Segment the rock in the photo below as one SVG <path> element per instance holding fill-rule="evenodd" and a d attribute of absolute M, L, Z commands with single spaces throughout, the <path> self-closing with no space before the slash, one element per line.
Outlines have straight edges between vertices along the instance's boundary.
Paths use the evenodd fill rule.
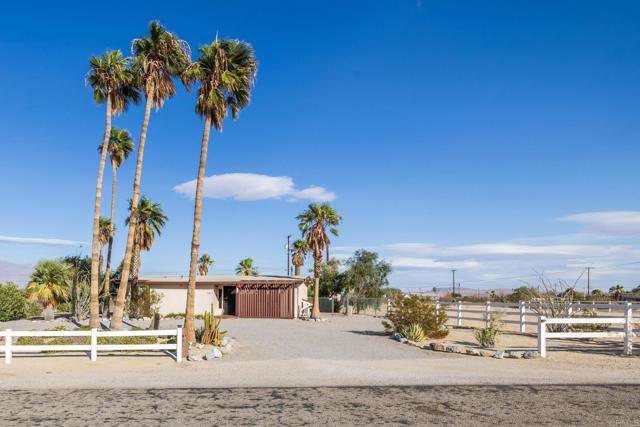
<path fill-rule="evenodd" d="M 425 343 L 422 347 L 422 349 L 427 350 L 432 350 L 431 344 L 429 343 Z"/>
<path fill-rule="evenodd" d="M 498 352 L 497 350 L 493 356 L 493 358 L 499 359 L 503 359 L 505 354 L 505 352 L 500 350 Z"/>
<path fill-rule="evenodd" d="M 445 351 L 451 353 L 455 353 L 462 354 L 466 353 L 466 349 L 462 346 L 454 345 L 447 345 L 449 346 L 445 346 Z"/>
<path fill-rule="evenodd" d="M 538 352 L 539 351 L 527 351 L 523 353 L 523 358 L 526 359 L 532 359 L 539 358 L 540 356 Z"/>
<path fill-rule="evenodd" d="M 203 360 L 202 356 L 194 354 L 189 354 L 188 358 L 186 359 L 189 361 L 193 361 L 193 362 L 197 361 L 201 361 Z"/>
<path fill-rule="evenodd" d="M 403 344 L 408 342 L 408 340 L 406 338 L 402 337 L 399 340 L 399 342 L 403 343 Z"/>
<path fill-rule="evenodd" d="M 418 346 L 419 345 L 415 342 L 410 340 L 407 340 L 406 343 L 407 344 L 414 346 Z"/>
<path fill-rule="evenodd" d="M 494 356 L 494 352 L 489 350 L 480 350 L 480 356 L 485 357 L 492 357 Z"/>
<path fill-rule="evenodd" d="M 47 307 L 49 308 L 45 308 L 42 313 L 45 321 L 50 321 L 54 320 L 54 317 L 55 313 L 53 308 L 51 307 Z"/>
<path fill-rule="evenodd" d="M 466 354 L 474 356 L 479 356 L 481 355 L 480 351 L 474 348 L 469 348 L 466 350 Z"/>
<path fill-rule="evenodd" d="M 222 347 L 221 348 L 220 350 L 222 354 L 227 354 L 231 353 L 233 349 L 231 343 L 228 343 L 228 344 Z"/>
<path fill-rule="evenodd" d="M 204 357 L 205 360 L 211 360 L 222 357 L 222 353 L 220 349 L 216 348 L 213 348 L 213 349 L 206 353 Z"/>
<path fill-rule="evenodd" d="M 445 347 L 444 344 L 438 343 L 432 343 L 431 345 L 431 349 L 434 351 L 439 351 L 443 352 L 445 351 Z"/>
<path fill-rule="evenodd" d="M 196 344 L 196 348 L 198 349 L 202 349 L 206 346 L 205 345 L 201 343 L 197 343 L 199 344 Z"/>
<path fill-rule="evenodd" d="M 228 337 L 223 337 L 221 343 L 223 347 L 226 346 L 226 345 L 231 343 L 231 339 Z"/>
<path fill-rule="evenodd" d="M 397 341 L 400 341 L 402 337 L 402 335 L 396 332 L 394 332 L 393 334 L 392 332 L 391 338 Z"/>
<path fill-rule="evenodd" d="M 517 359 L 521 359 L 523 356 L 523 352 L 515 351 L 508 351 L 505 356 L 506 358 Z"/>

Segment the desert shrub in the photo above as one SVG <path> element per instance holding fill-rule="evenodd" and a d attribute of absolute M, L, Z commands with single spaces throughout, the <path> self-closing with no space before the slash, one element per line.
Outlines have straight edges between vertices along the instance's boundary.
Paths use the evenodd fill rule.
<path fill-rule="evenodd" d="M 170 313 L 168 314 L 162 315 L 163 318 L 180 319 L 184 319 L 185 317 L 185 313 Z M 204 317 L 203 314 L 197 314 L 193 317 L 198 320 L 203 320 Z"/>
<path fill-rule="evenodd" d="M 204 330 L 200 342 L 203 344 L 211 344 L 215 346 L 221 346 L 223 336 L 228 332 L 220 330 L 221 318 L 213 316 L 211 312 L 205 312 L 204 319 Z"/>
<path fill-rule="evenodd" d="M 485 327 L 476 330 L 474 334 L 477 341 L 483 347 L 493 347 L 496 345 L 499 335 L 501 334 L 502 326 L 501 322 L 494 316 L 489 319 Z"/>
<path fill-rule="evenodd" d="M 425 341 L 426 337 L 424 332 L 422 328 L 419 324 L 413 324 L 406 328 L 402 331 L 402 335 L 409 340 L 418 343 Z"/>
<path fill-rule="evenodd" d="M 60 304 L 56 307 L 56 311 L 58 312 L 65 313 L 70 313 L 72 310 L 72 304 L 69 302 L 65 302 Z"/>
<path fill-rule="evenodd" d="M 31 301 L 27 300 L 26 305 L 26 316 L 27 318 L 39 316 L 41 315 L 43 310 L 43 306 L 39 303 L 35 301 Z"/>
<path fill-rule="evenodd" d="M 422 329 L 426 338 L 442 338 L 448 335 L 449 331 L 444 325 L 447 319 L 446 313 L 442 310 L 436 311 L 435 307 L 430 298 L 418 295 L 405 296 L 399 295 L 392 300 L 392 307 L 390 311 L 387 315 L 387 320 L 382 322 L 384 327 L 387 332 L 396 332 L 402 334 L 402 331 L 414 324 L 419 325 Z"/>
<path fill-rule="evenodd" d="M 26 317 L 27 313 L 27 301 L 23 292 L 17 288 L 17 286 L 11 283 L 3 285 L 0 284 L 0 321 L 7 321 L 20 319 Z"/>
<path fill-rule="evenodd" d="M 131 318 L 137 319 L 145 317 L 152 317 L 157 312 L 159 304 L 162 298 L 162 295 L 153 290 L 148 286 L 133 286 L 131 290 L 131 298 L 128 305 L 128 316 Z"/>

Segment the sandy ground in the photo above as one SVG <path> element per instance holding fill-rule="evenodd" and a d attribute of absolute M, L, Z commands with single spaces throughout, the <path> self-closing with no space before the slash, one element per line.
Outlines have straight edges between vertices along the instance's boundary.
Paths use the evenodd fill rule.
<path fill-rule="evenodd" d="M 620 341 L 596 344 L 553 341 L 547 359 L 527 360 L 500 360 L 427 351 L 395 342 L 383 334 L 380 319 L 365 316 L 329 317 L 326 322 L 306 322 L 298 320 L 239 319 L 223 321 L 223 326 L 239 344 L 232 354 L 211 362 L 191 362 L 178 364 L 169 356 L 161 353 L 100 355 L 97 362 L 91 363 L 86 355 L 16 355 L 11 365 L 0 364 L 0 389 L 51 388 L 92 388 L 98 386 L 108 388 L 270 387 L 350 386 L 501 384 L 640 384 L 640 356 L 622 357 Z M 501 343 L 520 348 L 535 348 L 535 337 L 505 334 Z M 449 342 L 473 342 L 472 330 L 453 330 Z M 177 321 L 167 320 L 161 326 L 165 328 L 175 327 Z M 43 329 L 52 325 L 41 322 L 28 328 Z M 19 329 L 17 324 L 0 324 L 0 330 L 9 327 Z"/>
<path fill-rule="evenodd" d="M 471 386 L 328 388 L 272 388 L 125 390 L 56 390 L 0 392 L 0 417 L 3 426 L 77 426 L 100 425 L 137 426 L 204 426 L 208 425 L 237 426 L 281 426 L 424 425 L 469 426 L 489 425 L 512 426 L 536 425 L 543 426 L 622 426 L 639 425 L 640 407 L 637 398 L 640 386 Z"/>

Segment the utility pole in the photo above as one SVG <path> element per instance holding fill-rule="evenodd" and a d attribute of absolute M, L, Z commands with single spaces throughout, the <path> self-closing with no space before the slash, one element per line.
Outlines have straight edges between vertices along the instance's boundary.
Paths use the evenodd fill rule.
<path fill-rule="evenodd" d="M 286 244 L 287 250 L 287 275 L 290 276 L 292 275 L 291 258 L 292 249 L 291 248 L 291 235 L 288 235 L 287 238 L 287 246 Z"/>
<path fill-rule="evenodd" d="M 455 274 L 456 270 L 454 269 L 452 269 L 452 298 L 454 298 L 455 290 Z"/>
<path fill-rule="evenodd" d="M 590 272 L 593 267 L 586 267 L 587 273 L 587 296 L 590 296 Z"/>

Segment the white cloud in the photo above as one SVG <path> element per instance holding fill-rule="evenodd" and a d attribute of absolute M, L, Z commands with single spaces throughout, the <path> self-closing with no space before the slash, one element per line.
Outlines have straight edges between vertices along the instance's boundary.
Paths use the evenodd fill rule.
<path fill-rule="evenodd" d="M 640 211 L 602 211 L 600 212 L 592 212 L 570 215 L 558 218 L 559 221 L 572 222 L 578 223 L 584 227 L 586 231 L 595 233 L 615 235 L 640 234 Z"/>
<path fill-rule="evenodd" d="M 296 188 L 293 179 L 287 176 L 275 176 L 247 173 L 229 173 L 204 177 L 203 197 L 208 198 L 221 199 L 230 198 L 241 201 L 251 201 L 273 199 L 297 200 L 301 199 L 319 202 L 333 201 L 336 195 L 323 187 L 311 186 L 300 190 Z M 173 187 L 175 191 L 189 197 L 194 197 L 196 185 L 196 179 Z"/>
<path fill-rule="evenodd" d="M 410 268 L 443 269 L 474 268 L 479 267 L 480 263 L 474 260 L 447 261 L 443 261 L 431 258 L 403 257 L 391 257 L 390 261 L 393 267 Z"/>
<path fill-rule="evenodd" d="M 0 236 L 0 242 L 11 243 L 24 244 L 41 245 L 64 246 L 81 246 L 86 244 L 83 242 L 62 239 L 38 238 L 15 237 L 5 236 Z"/>

